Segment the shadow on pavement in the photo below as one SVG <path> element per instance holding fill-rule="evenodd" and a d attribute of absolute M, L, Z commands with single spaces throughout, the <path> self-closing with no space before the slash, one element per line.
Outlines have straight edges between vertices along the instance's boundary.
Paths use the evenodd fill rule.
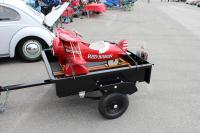
<path fill-rule="evenodd" d="M 3 64 L 15 63 L 24 62 L 18 57 L 12 58 L 6 57 L 4 58 L 0 58 L 0 65 Z"/>

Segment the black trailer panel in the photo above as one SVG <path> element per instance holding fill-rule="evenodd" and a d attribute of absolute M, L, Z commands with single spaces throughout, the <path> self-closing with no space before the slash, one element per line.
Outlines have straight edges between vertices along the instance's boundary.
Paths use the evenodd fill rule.
<path fill-rule="evenodd" d="M 138 57 L 134 54 L 129 51 L 130 55 L 124 56 L 123 58 L 133 65 L 124 67 L 110 69 L 106 70 L 102 70 L 91 72 L 85 75 L 80 75 L 73 77 L 68 77 L 56 78 L 52 73 L 61 69 L 58 63 L 58 61 L 56 57 L 52 56 L 51 51 L 52 50 L 45 50 L 42 52 L 42 56 L 44 60 L 48 73 L 51 79 L 54 80 L 56 87 L 57 97 L 61 97 L 78 94 L 79 92 L 84 91 L 88 92 L 102 89 L 107 91 L 116 92 L 122 92 L 127 94 L 131 94 L 137 91 L 137 89 L 135 86 L 136 82 L 141 82 L 146 81 L 144 82 L 150 83 L 152 64 L 151 64 L 146 61 L 145 61 Z M 113 89 L 113 87 L 117 87 L 119 89 Z M 87 65 L 91 65 L 91 62 L 90 64 Z"/>

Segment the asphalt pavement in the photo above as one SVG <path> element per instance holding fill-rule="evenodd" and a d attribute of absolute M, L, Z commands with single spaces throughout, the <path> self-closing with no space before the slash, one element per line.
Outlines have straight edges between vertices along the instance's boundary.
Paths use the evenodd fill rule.
<path fill-rule="evenodd" d="M 132 12 L 126 12 L 118 10 L 109 10 L 105 13 L 99 16 L 81 19 L 80 18 L 74 19 L 74 22 L 65 26 L 65 28 L 79 31 L 83 35 L 85 40 L 90 41 L 106 40 L 115 41 L 126 38 L 129 42 L 129 50 L 136 51 L 138 47 L 142 44 L 146 46 L 149 53 L 149 61 L 155 64 L 153 68 L 151 81 L 150 85 L 143 83 L 138 84 L 138 92 L 129 96 L 130 104 L 128 109 L 122 117 L 114 120 L 107 120 L 101 117 L 97 109 L 98 102 L 87 99 L 81 99 L 77 96 L 61 98 L 56 97 L 54 85 L 49 85 L 37 87 L 33 87 L 29 89 L 14 91 L 10 93 L 7 109 L 4 113 L 0 114 L 0 133 L 200 133 L 200 127 L 200 51 L 200 8 L 182 3 L 170 2 L 151 1 L 149 5 L 145 0 L 136 3 Z M 6 85 L 47 79 L 48 77 L 44 65 L 42 61 L 35 63 L 22 63 L 18 58 L 12 59 L 5 58 L 0 60 L 0 85 Z"/>

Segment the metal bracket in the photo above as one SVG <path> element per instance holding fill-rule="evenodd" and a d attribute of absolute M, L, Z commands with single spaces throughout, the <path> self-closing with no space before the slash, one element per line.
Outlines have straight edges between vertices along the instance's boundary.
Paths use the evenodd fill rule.
<path fill-rule="evenodd" d="M 0 113 L 3 113 L 6 109 L 8 98 L 9 94 L 9 90 L 7 88 L 6 93 L 6 95 L 3 101 L 2 99 L 2 102 L 0 102 Z M 2 86 L 0 89 L 3 89 Z"/>
<path fill-rule="evenodd" d="M 103 91 L 107 91 L 109 93 L 113 93 L 115 92 L 123 94 L 132 94 L 137 91 L 137 87 L 136 87 L 135 83 L 131 82 L 124 82 L 122 81 L 118 83 L 109 84 L 105 85 L 101 85 L 100 83 L 99 89 Z"/>

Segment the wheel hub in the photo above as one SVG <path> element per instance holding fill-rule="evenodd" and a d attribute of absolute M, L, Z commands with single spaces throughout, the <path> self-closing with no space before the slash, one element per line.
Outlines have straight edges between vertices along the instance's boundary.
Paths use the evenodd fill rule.
<path fill-rule="evenodd" d="M 27 45 L 26 50 L 29 54 L 33 55 L 37 53 L 39 50 L 39 46 L 38 45 L 34 43 L 31 43 Z"/>
<path fill-rule="evenodd" d="M 116 104 L 112 107 L 115 109 L 119 108 L 118 107 L 118 105 Z"/>
<path fill-rule="evenodd" d="M 40 56 L 41 54 L 42 47 L 41 46 L 40 42 L 39 42 L 35 40 L 30 40 L 26 42 L 23 47 L 23 52 L 26 57 L 31 58 L 36 58 Z"/>

